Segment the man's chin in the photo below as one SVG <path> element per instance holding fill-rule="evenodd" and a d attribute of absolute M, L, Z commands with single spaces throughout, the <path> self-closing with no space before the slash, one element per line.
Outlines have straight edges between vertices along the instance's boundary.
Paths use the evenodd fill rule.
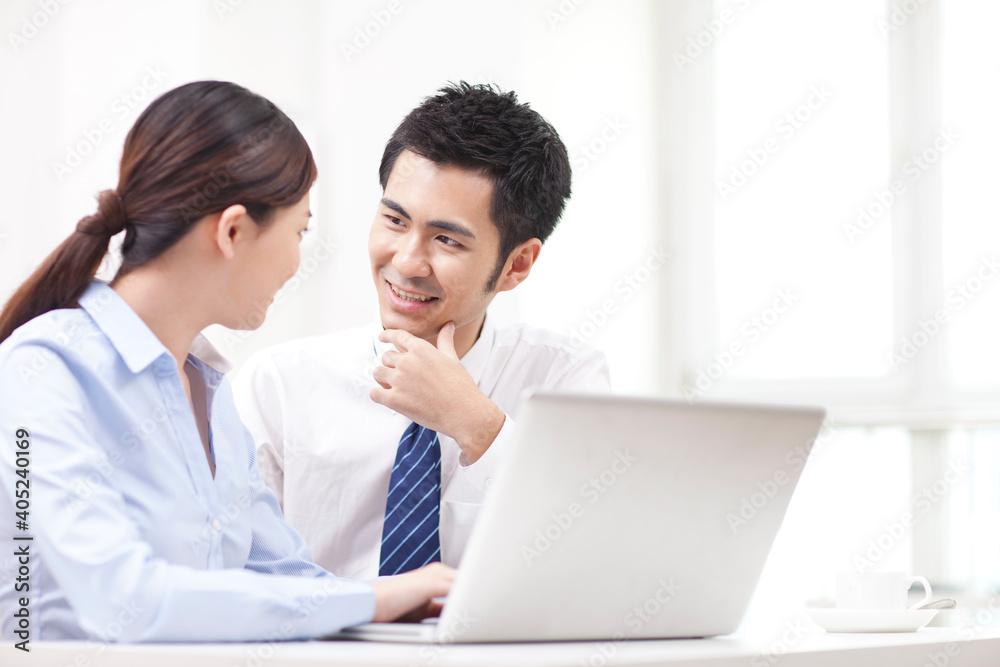
<path fill-rule="evenodd" d="M 380 314 L 381 323 L 384 329 L 402 330 L 419 338 L 428 339 L 436 336 L 441 326 L 440 324 L 435 325 L 422 321 L 418 321 L 391 310 L 382 310 Z"/>

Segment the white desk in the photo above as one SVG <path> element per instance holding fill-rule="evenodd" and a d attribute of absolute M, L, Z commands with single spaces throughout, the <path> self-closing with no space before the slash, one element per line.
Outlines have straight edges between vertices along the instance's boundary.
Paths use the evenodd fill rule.
<path fill-rule="evenodd" d="M 0 645 L 0 665 L 7 667 L 263 667 L 333 665 L 404 665 L 418 667 L 455 666 L 564 666 L 569 667 L 613 665 L 696 665 L 700 667 L 886 667 L 995 667 L 1000 664 L 1000 629 L 987 629 L 964 641 L 954 629 L 928 628 L 916 633 L 894 634 L 827 634 L 809 627 L 809 633 L 795 640 L 786 653 L 769 655 L 764 645 L 736 636 L 696 640 L 636 641 L 616 643 L 570 643 L 443 646 L 349 642 L 297 642 L 274 644 L 195 644 L 111 645 L 100 647 L 85 642 L 33 643 L 30 655 L 12 648 L 11 644 Z"/>

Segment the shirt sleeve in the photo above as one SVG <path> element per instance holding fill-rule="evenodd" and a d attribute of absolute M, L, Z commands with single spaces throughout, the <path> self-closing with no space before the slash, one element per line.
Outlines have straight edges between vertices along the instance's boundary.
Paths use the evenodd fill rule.
<path fill-rule="evenodd" d="M 256 445 L 257 467 L 264 483 L 273 491 L 279 507 L 284 508 L 283 482 L 284 478 L 284 402 L 278 375 L 270 356 L 258 353 L 248 360 L 233 382 L 233 393 L 238 413 Z"/>
<path fill-rule="evenodd" d="M 43 374 L 25 387 L 12 369 L 38 355 L 38 346 L 25 346 L 12 352 L 0 376 L 0 393 L 4 403 L 0 418 L 0 433 L 15 433 L 19 427 L 30 430 L 32 554 L 44 562 L 45 568 L 74 611 L 80 626 L 90 635 L 108 641 L 244 641 L 317 637 L 373 618 L 375 597 L 369 585 L 340 579 L 316 570 L 317 576 L 283 576 L 242 569 L 201 570 L 170 562 L 157 554 L 128 514 L 125 499 L 110 477 L 81 498 L 73 492 L 98 470 L 113 469 L 111 460 L 102 445 L 84 387 L 57 353 L 41 348 L 48 361 Z M 254 544 L 262 544 L 264 533 L 277 534 L 275 501 L 259 487 L 252 521 L 261 521 L 261 534 L 254 533 Z M 7 438 L 0 459 L 0 483 L 6 496 L 12 497 L 15 464 Z M 253 562 L 260 570 L 275 569 L 288 545 L 278 539 L 269 541 L 270 554 L 257 557 Z M 189 492 L 183 480 L 176 480 L 179 493 Z M 301 559 L 302 553 L 287 555 L 287 560 Z"/>
<path fill-rule="evenodd" d="M 468 465 L 459 465 L 454 477 L 442 495 L 440 536 L 443 563 L 458 567 L 479 512 L 514 437 L 517 426 L 510 414 L 505 414 L 505 421 L 500 431 L 492 444 L 477 461 Z M 553 365 L 545 388 L 577 392 L 607 393 L 611 390 L 609 369 L 605 354 L 589 347 L 585 352 L 565 365 Z"/>
<path fill-rule="evenodd" d="M 588 348 L 587 353 L 556 375 L 550 388 L 568 391 L 590 393 L 611 393 L 610 370 L 605 354 L 593 348 Z"/>

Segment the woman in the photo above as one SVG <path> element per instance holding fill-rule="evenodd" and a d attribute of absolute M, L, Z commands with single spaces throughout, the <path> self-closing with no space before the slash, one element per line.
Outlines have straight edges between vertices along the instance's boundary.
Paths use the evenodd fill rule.
<path fill-rule="evenodd" d="M 0 535 L 19 552 L 0 561 L 0 626 L 5 641 L 92 638 L 122 641 L 229 641 L 318 637 L 352 624 L 428 613 L 433 597 L 447 594 L 454 572 L 439 564 L 369 584 L 338 579 L 314 564 L 300 536 L 283 521 L 277 502 L 257 473 L 253 441 L 239 421 L 224 374 L 227 364 L 199 333 L 210 324 L 249 329 L 299 264 L 298 243 L 309 222 L 309 191 L 317 173 L 309 147 L 293 123 L 269 101 L 229 82 L 196 82 L 165 93 L 142 113 L 125 141 L 117 190 L 101 192 L 98 206 L 15 293 L 0 315 L 0 429 L 4 451 L 0 465 Z M 92 280 L 112 237 L 124 230 L 121 268 L 110 285 Z"/>

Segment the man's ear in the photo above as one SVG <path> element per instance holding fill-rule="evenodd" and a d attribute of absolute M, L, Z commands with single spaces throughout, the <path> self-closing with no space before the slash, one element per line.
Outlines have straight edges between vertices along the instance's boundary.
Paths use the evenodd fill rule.
<path fill-rule="evenodd" d="M 496 292 L 507 291 L 511 290 L 527 278 L 540 253 L 542 242 L 536 238 L 532 238 L 518 245 L 509 255 L 497 284 Z"/>
<path fill-rule="evenodd" d="M 256 226 L 243 205 L 232 205 L 222 211 L 215 226 L 214 233 L 214 240 L 224 258 L 231 259 L 235 256 L 236 245 L 249 235 L 251 231 L 249 226 Z"/>

